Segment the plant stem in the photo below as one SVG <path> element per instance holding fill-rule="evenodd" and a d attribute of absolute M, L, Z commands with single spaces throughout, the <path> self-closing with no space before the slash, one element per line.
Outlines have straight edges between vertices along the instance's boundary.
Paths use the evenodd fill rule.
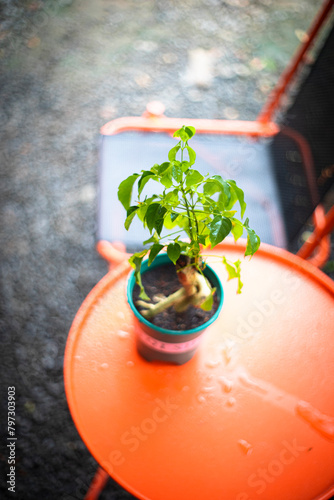
<path fill-rule="evenodd" d="M 159 242 L 160 241 L 166 238 L 170 238 L 169 237 L 179 233 L 182 233 L 183 231 L 183 229 L 180 229 L 180 230 L 167 234 L 169 235 L 161 236 L 163 237 L 159 238 Z"/>
<path fill-rule="evenodd" d="M 183 185 L 183 177 L 182 180 L 180 184 L 180 188 L 182 192 L 183 198 L 185 205 L 189 221 L 189 227 L 190 237 L 192 241 L 196 241 L 196 239 L 194 237 L 193 230 L 192 221 L 189 208 L 188 200 L 187 200 L 185 191 Z M 183 152 L 185 148 L 184 144 L 183 146 L 183 141 L 181 141 L 181 164 L 183 161 Z"/>
<path fill-rule="evenodd" d="M 194 210 L 196 203 L 194 205 L 193 198 L 193 192 L 191 195 L 192 203 L 192 207 L 191 205 L 192 211 L 192 213 L 195 221 L 196 227 L 196 235 L 200 234 L 199 233 L 198 221 L 196 217 L 195 210 Z M 196 239 L 197 241 L 197 238 Z"/>
<path fill-rule="evenodd" d="M 191 216 L 189 207 L 185 192 L 183 186 L 181 186 L 181 190 L 183 194 L 183 198 L 186 206 L 187 215 L 189 220 L 189 228 L 191 240 L 195 241 L 195 239 L 193 233 L 193 229 Z"/>

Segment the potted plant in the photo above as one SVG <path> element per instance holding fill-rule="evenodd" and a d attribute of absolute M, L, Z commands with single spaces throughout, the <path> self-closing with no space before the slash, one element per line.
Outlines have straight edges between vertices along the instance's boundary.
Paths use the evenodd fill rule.
<path fill-rule="evenodd" d="M 134 269 L 128 281 L 127 298 L 136 319 L 137 348 L 146 360 L 162 360 L 182 364 L 191 358 L 197 347 L 201 334 L 218 316 L 223 304 L 223 290 L 220 280 L 214 271 L 206 262 L 204 252 L 207 247 L 213 248 L 232 232 L 236 242 L 246 231 L 247 241 L 245 255 L 253 256 L 260 244 L 260 238 L 249 226 L 248 219 L 242 222 L 246 207 L 243 192 L 233 180 L 224 180 L 220 175 L 204 176 L 194 168 L 197 153 L 188 145 L 196 130 L 190 126 L 184 126 L 173 134 L 180 141 L 168 152 L 168 161 L 154 165 L 151 169 L 132 174 L 119 185 L 118 197 L 126 210 L 125 229 L 129 229 L 134 218 L 138 217 L 150 234 L 149 238 L 143 242 L 144 249 L 132 255 L 129 260 Z M 241 261 L 231 262 L 221 256 L 229 277 L 238 281 L 237 293 L 241 293 L 242 285 L 240 275 Z M 159 184 L 162 192 L 151 196 L 143 195 L 146 184 L 153 181 Z M 131 204 L 134 185 L 138 186 L 135 203 Z M 237 217 L 234 205 L 239 202 L 241 218 Z M 167 229 L 168 234 L 162 234 L 163 228 Z M 182 239 L 182 235 L 186 235 L 188 239 Z"/>

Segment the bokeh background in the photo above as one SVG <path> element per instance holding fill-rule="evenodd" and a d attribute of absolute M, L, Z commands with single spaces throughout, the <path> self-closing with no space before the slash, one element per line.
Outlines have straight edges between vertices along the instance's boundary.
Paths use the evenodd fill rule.
<path fill-rule="evenodd" d="M 270 91 L 301 40 L 321 3 L 314 0 L 69 0 L 0 0 L 0 97 L 0 149 L 1 323 L 1 446 L 6 442 L 7 386 L 16 386 L 17 467 L 15 499 L 71 500 L 83 498 L 97 466 L 77 433 L 68 410 L 63 383 L 63 355 L 70 325 L 80 305 L 91 289 L 107 271 L 107 265 L 95 251 L 97 215 L 97 178 L 99 127 L 115 117 L 142 114 L 148 101 L 159 100 L 166 106 L 166 115 L 199 118 L 255 119 Z M 129 499 L 134 498 L 110 479 L 101 499 Z M 6 498 L 7 451 L 3 446 L 0 457 L 2 498 Z"/>

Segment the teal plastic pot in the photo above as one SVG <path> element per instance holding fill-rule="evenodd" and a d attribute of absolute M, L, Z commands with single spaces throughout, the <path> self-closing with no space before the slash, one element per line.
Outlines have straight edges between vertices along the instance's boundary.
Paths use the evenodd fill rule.
<path fill-rule="evenodd" d="M 135 306 L 133 300 L 133 290 L 136 283 L 134 271 L 130 275 L 127 286 L 127 298 L 135 319 L 135 329 L 137 348 L 139 353 L 148 361 L 164 361 L 176 364 L 183 364 L 192 358 L 200 342 L 203 333 L 218 317 L 222 308 L 224 295 L 222 285 L 216 273 L 211 267 L 207 265 L 204 270 L 205 275 L 216 290 L 219 305 L 213 316 L 206 322 L 196 328 L 185 330 L 170 330 L 156 326 L 142 316 Z M 149 268 L 148 265 L 148 259 L 142 263 L 141 273 L 143 274 L 149 269 L 172 263 L 166 253 L 157 256 Z"/>

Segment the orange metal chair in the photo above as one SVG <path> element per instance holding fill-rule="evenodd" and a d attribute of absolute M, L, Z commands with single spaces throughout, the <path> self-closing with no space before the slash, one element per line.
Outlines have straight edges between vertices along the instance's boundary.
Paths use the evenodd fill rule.
<path fill-rule="evenodd" d="M 197 131 L 199 153 L 196 157 L 204 163 L 198 165 L 202 170 L 209 169 L 223 171 L 223 175 L 236 178 L 234 174 L 235 166 L 232 162 L 238 161 L 237 169 L 242 170 L 238 179 L 245 191 L 246 200 L 254 209 L 248 208 L 252 225 L 265 242 L 284 248 L 289 247 L 292 236 L 296 237 L 296 227 L 301 228 L 314 209 L 313 219 L 315 228 L 322 226 L 325 215 L 320 199 L 316 168 L 322 168 L 322 165 L 314 164 L 314 156 L 307 137 L 292 127 L 275 123 L 273 119 L 279 110 L 282 97 L 291 84 L 325 21 L 330 15 L 333 5 L 333 0 L 327 0 L 310 28 L 307 40 L 302 44 L 286 70 L 282 75 L 264 107 L 255 121 L 170 118 L 164 115 L 164 106 L 158 102 L 151 102 L 142 116 L 117 118 L 101 128 L 102 139 L 101 156 L 99 228 L 97 249 L 109 261 L 122 260 L 122 254 L 118 252 L 114 242 L 119 241 L 132 251 L 142 239 L 139 227 L 137 241 L 130 241 L 125 229 L 120 229 L 122 214 L 116 194 L 116 187 L 125 175 L 123 168 L 128 168 L 130 174 L 135 169 L 147 168 L 147 162 L 152 161 L 146 152 L 151 148 L 156 156 L 168 150 L 170 143 L 169 135 L 185 123 L 193 124 Z M 280 148 L 280 141 L 287 140 L 291 143 L 283 144 L 281 156 L 276 161 L 279 178 L 283 154 L 287 153 L 300 156 L 304 172 L 297 172 L 306 180 L 308 203 L 306 207 L 291 206 L 285 221 L 281 213 L 282 202 L 275 186 L 275 175 L 271 174 L 271 178 L 264 179 L 273 168 L 272 161 L 265 159 L 273 152 L 260 140 L 269 139 Z M 330 246 L 328 235 L 321 240 L 312 262 L 321 267 L 328 258 Z M 284 228 L 286 220 L 295 226 L 287 233 Z M 263 163 L 261 173 L 252 171 L 254 165 Z M 118 164 L 122 164 L 122 172 L 119 173 Z M 255 187 L 252 177 L 258 181 Z M 294 166 L 290 164 L 285 167 L 289 169 Z M 301 217 L 302 221 L 292 221 Z M 300 197 L 305 195 L 306 187 Z M 327 178 L 327 189 L 330 182 Z M 112 241 L 114 248 L 109 245 Z"/>

